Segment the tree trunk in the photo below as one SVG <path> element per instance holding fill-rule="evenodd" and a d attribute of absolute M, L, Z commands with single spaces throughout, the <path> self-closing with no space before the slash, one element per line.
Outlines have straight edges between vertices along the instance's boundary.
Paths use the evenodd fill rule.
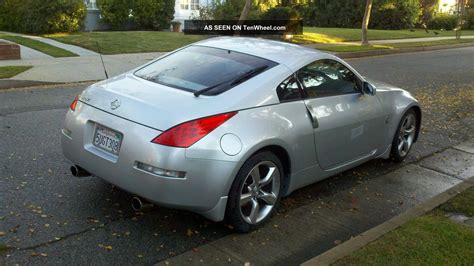
<path fill-rule="evenodd" d="M 251 1 L 253 0 L 246 0 L 245 3 L 244 7 L 241 13 L 239 20 L 239 24 L 243 22 L 245 20 L 246 20 L 251 7 Z"/>
<path fill-rule="evenodd" d="M 370 19 L 371 12 L 373 0 L 367 0 L 366 5 L 365 11 L 362 24 L 362 45 L 369 45 L 368 36 L 368 26 Z"/>
<path fill-rule="evenodd" d="M 461 35 L 463 23 L 464 15 L 465 8 L 466 2 L 465 0 L 458 0 L 457 6 L 458 18 L 457 26 L 456 31 L 456 39 L 461 39 Z"/>

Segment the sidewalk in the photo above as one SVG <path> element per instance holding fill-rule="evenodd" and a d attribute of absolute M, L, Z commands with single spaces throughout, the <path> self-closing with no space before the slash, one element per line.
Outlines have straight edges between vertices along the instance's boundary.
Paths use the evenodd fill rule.
<path fill-rule="evenodd" d="M 158 263 L 157 265 L 219 265 L 223 263 L 234 265 L 242 265 L 248 263 L 252 265 L 271 264 L 279 265 L 300 264 L 380 224 L 440 194 L 461 183 L 466 183 L 467 179 L 474 175 L 474 141 L 471 140 L 433 155 L 414 163 L 406 165 L 398 170 L 368 181 L 348 191 L 342 191 L 334 195 L 327 201 L 318 200 L 307 205 L 276 216 L 260 230 L 247 234 L 233 234 L 179 255 L 169 260 Z"/>
<path fill-rule="evenodd" d="M 0 66 L 11 66 L 18 65 L 35 66 L 33 68 L 13 77 L 14 78 L 0 80 L 0 87 L 11 86 L 8 84 L 20 84 L 22 80 L 28 83 L 35 82 L 66 83 L 101 80 L 104 79 L 105 75 L 99 55 L 95 52 L 77 46 L 65 44 L 54 40 L 37 36 L 32 36 L 0 31 L 0 34 L 4 34 L 17 35 L 43 42 L 72 52 L 79 55 L 79 57 L 55 58 L 27 47 L 21 45 L 22 60 L 4 60 L 0 61 Z M 109 78 L 130 70 L 164 54 L 161 51 L 156 53 L 125 54 L 109 55 L 103 56 Z M 340 53 L 336 55 L 342 58 L 363 57 L 367 56 L 388 54 L 398 52 L 402 52 L 402 50 L 376 50 L 372 51 Z M 391 40 L 385 40 L 371 41 L 374 44 L 429 41 L 449 39 L 453 37 L 429 37 L 427 38 L 418 38 Z M 405 49 L 409 52 L 423 51 L 424 49 Z M 463 38 L 474 38 L 474 36 L 463 36 Z M 353 44 L 356 42 L 346 42 L 345 44 Z"/>
<path fill-rule="evenodd" d="M 20 74 L 8 80 L 38 81 L 43 82 L 77 82 L 106 79 L 99 55 L 95 56 L 68 57 L 66 58 L 42 58 L 18 60 L 4 60 L 0 61 L 0 66 L 30 65 L 35 67 Z M 142 53 L 139 54 L 103 55 L 105 66 L 110 77 L 112 77 L 135 68 L 152 60 L 164 54 L 165 53 Z"/>
<path fill-rule="evenodd" d="M 39 36 L 34 36 L 15 33 L 0 31 L 0 34 L 14 35 L 32 39 L 38 41 L 69 51 L 76 54 L 80 56 L 94 56 L 99 54 L 95 52 L 78 46 L 62 43 L 52 39 L 46 38 Z M 27 53 L 26 56 L 28 57 L 24 57 L 22 53 L 22 57 L 23 59 L 30 58 Z M 23 49 L 24 45 L 20 47 Z"/>

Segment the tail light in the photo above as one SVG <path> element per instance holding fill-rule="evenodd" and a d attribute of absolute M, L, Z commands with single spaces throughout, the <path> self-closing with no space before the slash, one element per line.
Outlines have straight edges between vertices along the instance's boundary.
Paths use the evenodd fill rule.
<path fill-rule="evenodd" d="M 72 102 L 69 107 L 71 109 L 69 110 L 75 111 L 78 100 L 78 96 L 76 96 Z"/>
<path fill-rule="evenodd" d="M 232 112 L 206 117 L 182 123 L 167 130 L 152 140 L 153 143 L 158 144 L 175 147 L 188 148 L 235 115 L 238 113 L 236 112 Z"/>

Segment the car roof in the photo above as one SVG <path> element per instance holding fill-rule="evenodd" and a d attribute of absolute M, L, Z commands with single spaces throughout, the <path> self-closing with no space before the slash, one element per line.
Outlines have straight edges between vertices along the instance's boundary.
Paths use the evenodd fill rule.
<path fill-rule="evenodd" d="M 295 44 L 259 38 L 239 37 L 217 37 L 208 39 L 198 42 L 192 45 L 197 45 L 225 49 L 257 56 L 263 58 L 285 65 L 292 70 L 295 71 L 312 61 L 330 57 L 332 56 L 322 52 Z"/>

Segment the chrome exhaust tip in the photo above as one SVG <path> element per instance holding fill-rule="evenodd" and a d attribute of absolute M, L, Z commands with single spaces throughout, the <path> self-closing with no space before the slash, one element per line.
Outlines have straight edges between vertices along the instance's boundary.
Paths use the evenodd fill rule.
<path fill-rule="evenodd" d="M 84 169 L 77 165 L 72 165 L 70 169 L 72 175 L 76 177 L 84 177 L 91 176 L 91 174 Z"/>
<path fill-rule="evenodd" d="M 138 197 L 133 197 L 131 201 L 131 205 L 133 210 L 136 211 L 141 211 L 152 208 L 153 206 L 153 204 L 145 201 L 141 199 Z"/>

